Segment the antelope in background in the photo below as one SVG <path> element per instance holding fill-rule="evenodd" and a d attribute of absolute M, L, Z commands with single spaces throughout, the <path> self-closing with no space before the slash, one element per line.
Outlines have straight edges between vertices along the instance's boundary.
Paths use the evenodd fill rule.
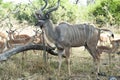
<path fill-rule="evenodd" d="M 0 53 L 1 53 L 5 50 L 6 46 L 6 42 L 7 38 L 6 34 L 2 32 L 0 32 Z"/>
<path fill-rule="evenodd" d="M 0 32 L 0 36 L 1 40 L 5 40 L 4 39 L 6 40 L 7 38 L 6 34 L 2 32 Z"/>
<path fill-rule="evenodd" d="M 14 47 L 21 46 L 21 45 L 27 45 L 27 44 L 35 44 L 34 41 L 37 35 L 38 36 L 35 32 L 35 35 L 32 36 L 30 36 L 26 34 L 18 34 L 18 35 L 15 33 L 16 32 L 16 29 L 15 30 L 12 30 L 10 29 L 9 31 L 6 31 L 8 33 L 8 37 L 9 39 L 7 40 L 7 47 L 8 49 L 14 48 Z M 38 41 L 36 41 L 40 43 L 40 40 Z M 33 52 L 36 53 L 34 49 Z M 26 54 L 24 51 L 23 54 Z M 24 55 L 23 55 L 24 56 Z M 24 57 L 23 57 L 24 58 Z"/>
<path fill-rule="evenodd" d="M 58 0 L 57 5 L 54 7 L 49 9 L 47 12 L 43 13 L 43 11 L 46 7 L 47 5 L 47 0 L 44 0 L 45 4 L 41 9 L 35 12 L 35 15 L 38 20 L 38 23 L 35 25 L 39 25 L 42 30 L 45 31 L 45 33 L 44 31 L 47 41 L 48 41 L 54 44 L 57 48 L 59 61 L 59 65 L 58 70 L 59 68 L 58 75 L 60 72 L 62 61 L 62 55 L 65 54 L 66 58 L 66 60 L 68 68 L 68 72 L 69 76 L 71 74 L 70 67 L 70 58 L 69 60 L 70 54 L 70 48 L 72 47 L 76 47 L 85 46 L 85 47 L 89 52 L 93 58 L 94 63 L 95 65 L 94 64 L 95 70 L 94 68 L 97 78 L 98 76 L 99 71 L 100 55 L 97 50 L 97 44 L 100 37 L 100 32 L 101 30 L 97 28 L 95 28 L 95 26 L 88 24 L 76 24 L 72 25 L 68 23 L 64 22 L 61 23 L 56 26 L 54 26 L 54 25 L 50 19 L 50 16 L 51 12 L 52 12 L 58 9 L 60 2 L 60 0 Z"/>
<path fill-rule="evenodd" d="M 110 46 L 111 42 L 114 38 L 114 33 L 111 31 L 107 29 L 100 29 L 104 31 L 101 31 L 100 36 L 100 37 L 98 45 L 105 46 Z"/>
<path fill-rule="evenodd" d="M 113 40 L 111 41 L 112 47 L 114 50 L 115 51 L 119 51 L 120 45 L 120 39 L 116 39 L 118 40 Z"/>
<path fill-rule="evenodd" d="M 108 53 L 109 57 L 109 65 L 111 62 L 111 54 L 116 54 L 117 52 L 117 55 L 120 51 L 120 39 L 114 40 L 116 39 L 113 39 L 110 41 L 111 47 L 105 46 L 98 46 L 97 49 L 99 53 L 100 54 L 104 53 L 102 52 Z"/>
<path fill-rule="evenodd" d="M 36 29 L 37 30 L 33 30 L 35 34 L 34 40 L 33 43 L 36 44 L 42 44 L 43 42 L 42 36 L 42 32 L 41 31 Z"/>
<path fill-rule="evenodd" d="M 33 40 L 33 38 L 26 34 L 22 34 L 16 35 L 15 30 L 16 32 L 16 29 L 14 30 L 9 29 L 11 30 L 5 32 L 9 33 L 8 34 L 8 38 L 7 42 L 8 44 L 8 48 L 12 47 L 10 48 L 12 48 L 16 46 L 28 44 L 32 42 Z"/>

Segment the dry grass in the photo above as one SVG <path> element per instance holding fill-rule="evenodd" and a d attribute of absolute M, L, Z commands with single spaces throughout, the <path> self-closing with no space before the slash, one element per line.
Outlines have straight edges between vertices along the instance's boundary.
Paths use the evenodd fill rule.
<path fill-rule="evenodd" d="M 51 55 L 49 55 L 48 63 L 46 64 L 44 63 L 42 53 L 39 51 L 36 52 L 39 54 L 35 54 L 31 52 L 33 51 L 28 51 L 26 56 L 24 60 L 22 60 L 22 55 L 21 53 L 13 56 L 9 59 L 7 61 L 3 62 L 0 63 L 0 80 L 94 80 L 93 78 L 93 74 L 91 74 L 93 67 L 92 68 L 93 64 L 92 58 L 86 50 L 85 52 L 82 48 L 78 48 L 76 49 L 72 49 L 71 62 L 71 67 L 72 75 L 69 77 L 68 78 L 67 71 L 67 67 L 64 59 L 63 58 L 62 70 L 61 68 L 61 73 L 60 77 L 57 76 L 58 58 Z M 106 76 L 100 76 L 100 80 L 108 80 L 108 77 L 111 76 L 120 76 L 120 64 L 119 62 L 120 56 L 116 55 L 115 56 L 112 60 L 110 67 L 109 68 L 108 61 L 108 56 L 107 54 L 103 54 L 101 60 L 101 71 L 106 73 L 108 75 Z"/>

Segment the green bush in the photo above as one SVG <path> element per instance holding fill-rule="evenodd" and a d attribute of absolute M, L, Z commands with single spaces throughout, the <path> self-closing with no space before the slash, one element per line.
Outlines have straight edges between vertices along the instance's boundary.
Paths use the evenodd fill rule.
<path fill-rule="evenodd" d="M 120 15 L 120 0 L 100 0 L 102 1 L 98 0 L 97 0 L 95 5 L 91 5 L 93 6 L 90 5 L 88 6 L 93 8 L 88 8 L 89 12 L 89 14 L 91 14 L 92 15 L 94 19 L 97 24 L 102 24 L 109 23 L 111 25 L 115 25 L 116 24 L 120 25 L 120 17 L 119 19 Z M 100 22 L 102 23 L 99 23 Z"/>
<path fill-rule="evenodd" d="M 61 2 L 60 6 L 57 11 L 52 12 L 51 16 L 50 14 L 52 21 L 53 19 L 53 23 L 55 23 L 55 24 L 60 21 L 65 21 L 75 23 L 76 20 L 79 19 L 79 15 L 78 6 L 70 3 L 69 2 L 65 0 L 61 0 Z M 31 3 L 30 5 L 26 4 L 23 4 L 19 6 L 19 11 L 20 9 L 19 13 L 15 14 L 14 16 L 17 20 L 21 20 L 19 21 L 21 22 L 25 20 L 29 22 L 30 23 L 35 23 L 36 21 L 34 14 L 34 13 L 36 9 L 33 9 L 36 7 L 33 7 L 36 6 L 37 8 L 38 9 L 45 4 L 44 3 L 42 0 L 37 0 L 32 3 L 35 5 L 33 6 Z M 57 0 L 53 1 L 51 0 L 47 3 L 50 4 L 46 7 L 48 8 L 45 8 L 45 12 L 51 8 L 52 7 L 56 5 Z M 25 7 L 26 6 L 28 7 Z"/>
<path fill-rule="evenodd" d="M 84 21 L 95 22 L 96 24 L 103 25 L 107 23 L 111 24 L 112 25 L 116 24 L 120 25 L 120 0 L 96 0 L 96 3 L 91 5 L 85 6 L 80 6 L 75 4 L 71 4 L 68 0 L 61 0 L 60 5 L 60 7 L 50 15 L 50 17 L 52 20 L 54 24 L 58 23 L 62 21 L 66 21 L 74 24 L 77 22 L 78 23 L 80 23 L 80 21 Z M 20 22 L 27 21 L 31 24 L 35 24 L 37 20 L 35 19 L 34 12 L 40 8 L 44 5 L 44 1 L 42 0 L 34 0 L 32 3 L 26 4 L 13 5 L 12 3 L 3 3 L 2 0 L 0 0 L 0 13 L 1 11 L 0 16 L 0 18 L 4 18 L 8 13 L 13 11 L 14 13 L 15 14 L 11 13 L 10 16 L 12 16 L 16 19 L 20 21 Z M 48 4 L 47 8 L 45 8 L 44 12 L 46 12 L 50 8 L 56 5 L 57 0 L 48 0 Z"/>
<path fill-rule="evenodd" d="M 5 3 L 2 2 L 2 0 L 0 0 L 0 19 L 4 18 L 5 16 L 9 14 L 9 13 L 13 7 L 12 6 L 13 4 L 11 2 Z"/>

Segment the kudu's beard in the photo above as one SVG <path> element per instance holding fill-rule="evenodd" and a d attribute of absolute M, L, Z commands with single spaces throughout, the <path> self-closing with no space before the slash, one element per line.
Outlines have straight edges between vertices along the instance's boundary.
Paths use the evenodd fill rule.
<path fill-rule="evenodd" d="M 40 22 L 38 22 L 34 25 L 37 26 L 39 26 L 42 30 L 44 23 Z"/>

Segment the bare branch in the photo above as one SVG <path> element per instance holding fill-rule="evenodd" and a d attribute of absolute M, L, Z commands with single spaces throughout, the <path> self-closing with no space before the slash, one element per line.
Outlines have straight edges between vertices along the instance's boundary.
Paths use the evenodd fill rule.
<path fill-rule="evenodd" d="M 29 50 L 44 50 L 44 46 L 46 48 L 46 51 L 52 55 L 57 56 L 58 54 L 51 50 L 53 50 L 53 49 L 47 46 L 45 46 L 39 44 L 33 45 L 34 44 L 30 44 L 28 45 L 22 46 L 14 48 L 5 52 L 1 54 L 0 55 L 0 61 L 2 61 L 6 60 L 10 57 L 21 52 Z M 64 55 L 63 57 L 65 57 Z"/>

